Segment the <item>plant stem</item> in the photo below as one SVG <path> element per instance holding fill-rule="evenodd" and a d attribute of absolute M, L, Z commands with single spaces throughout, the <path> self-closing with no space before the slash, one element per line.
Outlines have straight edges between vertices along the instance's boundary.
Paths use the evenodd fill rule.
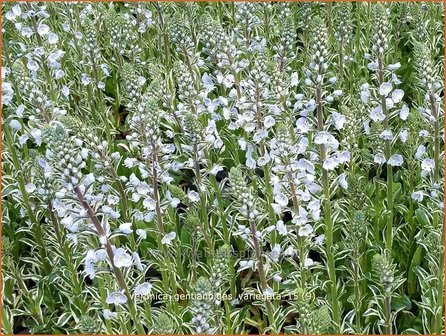
<path fill-rule="evenodd" d="M 391 156 L 390 140 L 385 140 L 385 154 L 387 162 L 386 166 L 387 170 L 387 209 L 388 213 L 385 238 L 386 244 L 386 248 L 388 251 L 392 251 L 393 235 L 393 171 L 392 167 L 388 162 Z M 385 116 L 384 123 L 384 129 L 387 130 L 389 126 L 389 118 L 386 103 L 386 99 L 384 95 L 381 95 L 381 105 L 382 111 Z M 378 74 L 379 86 L 383 85 L 384 79 L 384 67 L 383 62 L 381 54 L 378 58 Z"/>
<path fill-rule="evenodd" d="M 299 215 L 300 202 L 299 201 L 293 179 L 292 177 L 291 168 L 287 162 L 286 166 L 288 183 L 291 191 L 291 193 L 295 215 Z M 305 256 L 304 246 L 302 238 L 298 235 L 297 239 L 298 243 L 300 263 L 301 269 L 301 283 L 300 285 L 302 289 L 305 289 L 306 277 L 304 264 Z M 298 231 L 296 229 L 296 234 Z"/>
<path fill-rule="evenodd" d="M 140 320 L 137 315 L 137 309 L 124 278 L 123 274 L 119 268 L 115 266 L 114 261 L 114 253 L 111 245 L 109 241 L 106 233 L 99 220 L 88 203 L 86 201 L 81 191 L 78 186 L 73 188 L 77 198 L 83 207 L 86 211 L 88 216 L 94 225 L 96 230 L 98 234 L 105 242 L 105 248 L 116 279 L 121 289 L 123 289 L 127 297 L 128 303 L 128 307 L 133 319 L 138 332 L 138 333 L 145 334 L 145 331 L 142 325 Z"/>
<path fill-rule="evenodd" d="M 271 184 L 270 171 L 269 164 L 266 164 L 263 169 L 264 173 L 264 182 L 266 193 L 266 201 L 268 209 L 268 217 L 270 223 L 275 223 L 276 217 L 274 210 L 271 205 L 273 200 L 273 192 Z M 257 126 L 258 130 L 263 129 L 263 125 L 261 103 L 260 99 L 261 95 L 260 90 L 258 83 L 256 83 L 255 91 L 256 99 L 255 97 L 256 115 Z M 259 143 L 260 148 L 260 152 L 263 157 L 266 152 L 265 145 L 263 139 Z M 273 244 L 277 242 L 277 235 L 275 231 L 272 234 L 271 240 Z"/>
<path fill-rule="evenodd" d="M 385 316 L 386 330 L 386 334 L 388 335 L 392 335 L 392 330 L 391 311 L 391 296 L 390 294 L 386 294 L 385 299 Z"/>
<path fill-rule="evenodd" d="M 49 91 L 51 98 L 51 100 L 55 103 L 57 103 L 57 100 L 55 92 L 53 88 L 53 80 L 51 77 L 50 71 L 43 55 L 40 56 L 40 61 L 44 71 L 47 84 L 49 87 Z M 39 46 L 43 48 L 44 48 L 42 39 L 41 38 L 39 33 L 35 16 L 30 16 L 32 26 Z M 32 10 L 31 6 L 32 5 L 28 4 L 28 10 Z"/>
<path fill-rule="evenodd" d="M 438 334 L 442 333 L 442 320 L 444 296 L 444 251 L 440 257 L 440 261 L 438 270 L 437 281 L 437 302 L 436 311 L 433 317 L 433 326 L 431 331 Z M 439 183 L 440 159 L 440 139 L 439 116 L 435 100 L 435 95 L 431 92 L 429 94 L 429 101 L 434 121 L 434 173 L 433 177 L 434 183 Z M 433 215 L 433 224 L 434 228 L 438 228 L 439 222 L 439 216 L 438 211 L 434 210 Z M 442 230 L 442 239 L 444 236 L 444 224 Z"/>
<path fill-rule="evenodd" d="M 331 215 L 331 209 L 328 171 L 322 167 L 326 156 L 326 149 L 324 144 L 320 144 L 320 162 L 322 173 L 322 180 L 324 197 L 323 204 L 325 216 L 326 234 L 326 251 L 328 263 L 328 268 L 331 290 L 331 299 L 333 314 L 333 320 L 335 327 L 335 333 L 339 333 L 340 329 L 340 314 L 337 290 L 337 280 L 335 268 L 335 264 L 333 246 L 333 225 Z M 317 85 L 316 92 L 317 120 L 318 122 L 318 132 L 323 131 L 323 120 L 322 97 L 321 87 Z"/>
<path fill-rule="evenodd" d="M 262 255 L 260 245 L 257 236 L 257 231 L 256 224 L 254 220 L 249 220 L 250 228 L 253 241 L 256 258 L 258 262 L 258 269 L 261 287 L 262 287 L 263 295 L 265 291 L 268 287 L 266 276 L 262 259 Z M 271 301 L 267 300 L 266 303 L 267 312 L 270 326 L 274 326 L 274 321 L 273 306 Z M 249 219 L 249 212 L 248 217 Z"/>
<path fill-rule="evenodd" d="M 380 168 L 381 167 L 376 168 L 378 169 L 377 175 L 375 178 L 375 193 L 374 208 L 375 212 L 374 219 L 374 238 L 376 242 L 379 242 L 380 240 L 380 196 L 379 198 L 380 192 L 380 187 L 378 179 Z"/>
<path fill-rule="evenodd" d="M 62 251 L 65 262 L 70 273 L 71 273 L 73 290 L 74 294 L 74 300 L 82 315 L 86 313 L 86 305 L 82 298 L 82 285 L 78 275 L 77 269 L 72 261 L 72 256 L 70 255 L 69 246 L 65 240 L 63 235 L 60 230 L 60 226 L 59 222 L 54 214 L 53 206 L 51 201 L 48 201 L 48 211 L 55 230 L 56 236 L 58 241 L 59 247 Z"/>
<path fill-rule="evenodd" d="M 31 222 L 31 227 L 37 244 L 37 248 L 39 252 L 42 264 L 43 274 L 47 275 L 51 273 L 51 267 L 48 260 L 47 253 L 44 243 L 44 234 L 40 223 L 39 223 L 35 214 L 31 207 L 28 194 L 25 187 L 23 172 L 14 144 L 13 137 L 8 126 L 2 127 L 9 145 L 9 149 L 12 158 L 14 169 L 18 172 L 17 176 L 17 180 L 23 201 L 25 208 L 27 214 Z"/>
<path fill-rule="evenodd" d="M 212 232 L 209 226 L 208 216 L 207 212 L 206 195 L 203 187 L 200 168 L 199 162 L 198 149 L 198 145 L 195 141 L 193 145 L 194 161 L 194 169 L 197 187 L 200 199 L 200 213 L 203 235 L 208 246 L 210 254 L 213 255 L 214 250 L 211 236 L 209 234 L 209 232 Z"/>
<path fill-rule="evenodd" d="M 354 254 L 353 258 L 354 274 L 355 298 L 355 306 L 356 312 L 355 311 L 356 332 L 357 334 L 361 334 L 361 292 L 359 280 L 359 252 L 358 254 L 359 245 L 355 244 Z"/>
<path fill-rule="evenodd" d="M 171 289 L 174 295 L 177 294 L 177 288 L 174 269 L 173 270 L 169 254 L 166 246 L 162 242 L 162 237 L 165 232 L 163 220 L 163 215 L 161 209 L 161 201 L 159 195 L 158 186 L 158 160 L 157 147 L 155 143 L 152 143 L 152 161 L 151 165 L 152 173 L 152 179 L 153 197 L 156 203 L 156 217 L 158 229 L 157 240 L 158 249 L 163 252 L 164 258 L 167 267 L 168 273 L 164 270 L 161 271 L 164 288 L 166 292 Z M 178 313 L 178 302 L 173 303 L 175 313 Z M 170 279 L 168 278 L 170 273 Z M 170 280 L 170 286 L 168 285 Z"/>
<path fill-rule="evenodd" d="M 218 211 L 218 216 L 221 222 L 224 240 L 226 245 L 231 246 L 230 238 L 231 239 L 230 233 L 228 227 L 228 222 L 227 220 L 223 202 L 221 193 L 215 176 L 211 175 L 210 178 L 211 183 L 214 189 L 216 194 Z M 230 277 L 230 292 L 233 298 L 236 296 L 236 282 L 234 264 L 230 259 L 229 264 L 229 274 L 234 275 Z"/>

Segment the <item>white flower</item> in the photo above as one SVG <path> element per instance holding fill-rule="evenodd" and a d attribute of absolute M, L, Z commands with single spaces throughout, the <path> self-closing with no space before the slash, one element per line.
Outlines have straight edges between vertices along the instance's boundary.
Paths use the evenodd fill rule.
<path fill-rule="evenodd" d="M 48 43 L 52 44 L 56 44 L 57 43 L 59 39 L 58 35 L 54 33 L 50 33 L 48 36 Z"/>
<path fill-rule="evenodd" d="M 332 94 L 333 94 L 334 97 L 338 97 L 342 95 L 343 91 L 342 93 L 342 90 L 334 90 Z"/>
<path fill-rule="evenodd" d="M 422 130 L 419 132 L 419 136 L 422 137 L 426 138 L 429 137 L 429 132 L 426 130 Z"/>
<path fill-rule="evenodd" d="M 407 105 L 405 104 L 404 104 L 401 109 L 399 113 L 400 118 L 404 121 L 407 120 L 407 119 L 409 115 L 409 109 Z"/>
<path fill-rule="evenodd" d="M 321 212 L 320 205 L 321 205 L 320 200 L 316 199 L 314 200 L 309 202 L 307 206 L 307 208 L 310 212 L 312 219 L 316 221 L 319 220 L 320 216 L 320 210 Z"/>
<path fill-rule="evenodd" d="M 10 127 L 17 131 L 20 131 L 22 128 L 22 126 L 18 120 L 14 119 L 12 119 L 9 124 Z"/>
<path fill-rule="evenodd" d="M 392 84 L 388 82 L 385 82 L 381 84 L 379 90 L 379 94 L 383 96 L 387 96 L 392 90 Z"/>
<path fill-rule="evenodd" d="M 235 81 L 234 76 L 231 74 L 226 75 L 223 79 L 223 84 L 227 87 L 225 88 L 230 88 L 234 85 Z"/>
<path fill-rule="evenodd" d="M 137 296 L 145 296 L 150 294 L 153 286 L 148 282 L 144 282 L 144 283 L 137 285 L 134 290 L 134 294 Z"/>
<path fill-rule="evenodd" d="M 403 156 L 399 154 L 394 154 L 389 158 L 388 163 L 389 164 L 392 166 L 401 166 L 403 163 Z"/>
<path fill-rule="evenodd" d="M 417 149 L 415 154 L 415 158 L 419 159 L 420 158 L 426 153 L 426 147 L 424 145 L 420 145 Z"/>
<path fill-rule="evenodd" d="M 300 228 L 299 227 L 298 235 L 301 237 L 305 236 L 306 237 L 310 235 L 314 231 L 312 226 L 310 224 L 306 224 L 306 225 Z"/>
<path fill-rule="evenodd" d="M 399 136 L 400 140 L 404 143 L 407 141 L 409 133 L 408 134 L 408 130 L 404 129 L 403 132 L 402 130 Z"/>
<path fill-rule="evenodd" d="M 346 190 L 348 189 L 348 184 L 346 180 L 346 175 L 347 174 L 343 173 L 339 175 L 338 180 L 339 184 L 341 187 L 342 188 Z"/>
<path fill-rule="evenodd" d="M 387 141 L 391 141 L 393 139 L 393 135 L 391 131 L 389 130 L 385 130 L 380 134 L 380 138 Z"/>
<path fill-rule="evenodd" d="M 303 117 L 300 117 L 296 122 L 296 126 L 299 131 L 304 134 L 308 132 L 311 128 L 311 124 L 308 122 L 307 118 Z"/>
<path fill-rule="evenodd" d="M 340 164 L 347 162 L 350 160 L 350 152 L 347 150 L 339 152 L 336 153 L 336 157 Z"/>
<path fill-rule="evenodd" d="M 81 82 L 84 86 L 88 85 L 91 81 L 91 80 L 87 75 L 83 73 L 82 75 L 81 73 Z"/>
<path fill-rule="evenodd" d="M 370 97 L 370 95 L 371 95 L 369 90 L 362 90 L 360 94 L 361 100 L 363 103 L 367 103 Z"/>
<path fill-rule="evenodd" d="M 50 33 L 50 29 L 48 25 L 42 23 L 41 22 L 38 26 L 37 30 L 38 34 L 42 36 L 46 35 Z"/>
<path fill-rule="evenodd" d="M 124 223 L 119 226 L 119 231 L 124 234 L 129 234 L 133 232 L 132 227 L 132 223 Z"/>
<path fill-rule="evenodd" d="M 19 143 L 22 147 L 24 145 L 29 138 L 25 133 L 23 136 L 22 134 L 19 138 Z"/>
<path fill-rule="evenodd" d="M 317 144 L 323 144 L 333 149 L 337 149 L 339 145 L 339 143 L 333 135 L 326 131 L 321 131 L 315 136 L 314 141 Z"/>
<path fill-rule="evenodd" d="M 298 74 L 297 72 L 293 72 L 291 76 L 291 82 L 290 84 L 292 87 L 297 86 L 297 85 L 299 81 Z"/>
<path fill-rule="evenodd" d="M 435 167 L 435 163 L 433 159 L 432 159 L 427 158 L 422 160 L 421 167 L 423 171 L 429 172 L 433 171 Z"/>
<path fill-rule="evenodd" d="M 283 255 L 286 256 L 292 257 L 296 254 L 296 250 L 294 249 L 292 245 L 290 245 L 285 251 L 284 249 Z"/>
<path fill-rule="evenodd" d="M 346 120 L 345 116 L 339 113 L 335 112 L 333 112 L 332 115 L 335 126 L 335 127 L 337 130 L 341 130 L 343 127 Z"/>
<path fill-rule="evenodd" d="M 96 275 L 96 271 L 94 265 L 95 264 L 91 261 L 86 261 L 84 269 L 84 271 L 89 278 L 93 280 L 94 279 Z"/>
<path fill-rule="evenodd" d="M 137 252 L 133 252 L 132 254 L 133 260 L 135 266 L 139 271 L 143 271 L 144 270 L 144 266 L 141 262 L 141 260 L 139 254 Z"/>
<path fill-rule="evenodd" d="M 82 184 L 86 187 L 90 186 L 91 184 L 95 182 L 95 177 L 93 173 L 89 173 L 91 174 L 86 175 L 82 182 Z"/>
<path fill-rule="evenodd" d="M 280 245 L 279 244 L 275 244 L 272 249 L 270 255 L 271 260 L 274 262 L 278 262 L 279 260 L 281 249 Z"/>
<path fill-rule="evenodd" d="M 147 210 L 151 211 L 155 209 L 156 207 L 156 201 L 153 199 L 149 197 L 148 197 L 143 200 L 143 205 Z"/>
<path fill-rule="evenodd" d="M 378 69 L 378 65 L 377 62 L 369 62 L 367 66 L 369 70 L 374 70 Z"/>
<path fill-rule="evenodd" d="M 282 193 L 278 193 L 280 194 L 275 195 L 275 200 L 280 206 L 285 207 L 288 205 L 288 197 Z"/>
<path fill-rule="evenodd" d="M 267 130 L 268 129 L 275 125 L 275 119 L 271 116 L 266 116 L 264 119 L 264 126 Z"/>
<path fill-rule="evenodd" d="M 236 271 L 239 272 L 246 269 L 252 269 L 254 265 L 254 261 L 252 260 L 240 260 L 239 264 L 240 266 L 240 268 Z"/>
<path fill-rule="evenodd" d="M 391 71 L 393 71 L 398 70 L 401 66 L 400 62 L 396 62 L 398 63 L 388 65 L 388 69 Z"/>
<path fill-rule="evenodd" d="M 395 73 L 392 73 L 392 82 L 397 85 L 401 84 L 402 82 L 400 81 Z"/>
<path fill-rule="evenodd" d="M 302 207 L 299 208 L 299 213 L 294 214 L 293 218 L 292 219 L 292 223 L 299 226 L 305 225 L 308 221 L 308 212 Z"/>
<path fill-rule="evenodd" d="M 115 250 L 113 260 L 114 264 L 117 268 L 130 267 L 133 263 L 132 256 L 126 252 L 127 251 L 123 248 L 119 248 Z"/>
<path fill-rule="evenodd" d="M 200 200 L 200 196 L 199 196 L 198 192 L 197 192 L 193 190 L 189 190 L 187 194 L 187 196 L 191 202 L 198 202 Z"/>
<path fill-rule="evenodd" d="M 98 261 L 98 257 L 95 250 L 91 249 L 89 251 L 88 249 L 85 259 L 86 262 L 96 262 Z"/>
<path fill-rule="evenodd" d="M 106 303 L 109 304 L 119 305 L 124 304 L 127 302 L 127 297 L 121 291 L 118 291 L 110 293 L 106 299 Z"/>
<path fill-rule="evenodd" d="M 268 286 L 263 292 L 263 296 L 266 297 L 268 297 L 269 298 L 274 296 L 274 292 L 272 288 Z"/>
<path fill-rule="evenodd" d="M 167 200 L 172 208 L 176 208 L 181 202 L 179 199 L 171 196 L 171 192 L 169 191 L 167 191 L 165 196 Z"/>
<path fill-rule="evenodd" d="M 214 86 L 214 83 L 212 79 L 208 74 L 209 73 L 204 73 L 202 77 L 202 82 L 205 89 L 209 91 L 213 90 Z"/>
<path fill-rule="evenodd" d="M 385 118 L 385 116 L 382 110 L 382 108 L 380 104 L 373 109 L 372 110 L 369 115 L 371 119 L 375 122 L 379 122 L 384 120 Z"/>
<path fill-rule="evenodd" d="M 210 171 L 209 173 L 212 175 L 216 176 L 218 173 L 219 172 L 224 170 L 223 167 L 224 166 L 219 165 L 215 165 Z"/>
<path fill-rule="evenodd" d="M 27 26 L 23 26 L 21 30 L 22 37 L 23 36 L 28 38 L 30 37 L 34 34 L 33 30 L 29 27 Z"/>
<path fill-rule="evenodd" d="M 9 11 L 5 13 L 5 18 L 10 21 L 15 21 L 16 17 L 16 15 L 12 12 L 14 11 Z"/>
<path fill-rule="evenodd" d="M 60 222 L 63 226 L 67 228 L 70 232 L 77 232 L 79 229 L 79 227 L 77 223 L 75 223 L 73 218 L 71 215 L 67 215 L 69 216 L 64 217 Z"/>
<path fill-rule="evenodd" d="M 392 109 L 395 105 L 394 101 L 390 98 L 386 98 L 385 101 L 386 107 L 388 110 Z"/>
<path fill-rule="evenodd" d="M 165 245 L 170 245 L 173 239 L 174 240 L 176 237 L 176 233 L 172 231 L 172 232 L 169 233 L 165 235 L 162 239 L 161 243 Z"/>
<path fill-rule="evenodd" d="M 13 6 L 11 9 L 15 16 L 18 17 L 22 14 L 22 13 L 21 9 L 20 4 L 16 4 L 18 5 Z"/>
<path fill-rule="evenodd" d="M 404 96 L 404 91 L 400 89 L 395 89 L 392 93 L 392 100 L 395 104 L 400 102 Z"/>
<path fill-rule="evenodd" d="M 273 281 L 279 283 L 282 281 L 282 277 L 280 275 L 276 274 L 273 276 Z"/>
<path fill-rule="evenodd" d="M 117 318 L 118 315 L 117 312 L 113 312 L 108 309 L 104 309 L 103 313 L 102 314 L 105 319 L 110 320 L 114 318 Z"/>
<path fill-rule="evenodd" d="M 6 82 L 2 82 L 2 105 L 9 105 L 13 98 L 14 92 L 14 91 L 11 84 Z"/>
<path fill-rule="evenodd" d="M 124 161 L 124 166 L 128 168 L 132 168 L 137 162 L 137 159 L 135 158 L 126 158 Z"/>
<path fill-rule="evenodd" d="M 106 260 L 107 256 L 107 254 L 106 250 L 102 248 L 103 249 L 100 249 L 95 252 L 97 261 L 102 261 Z"/>
<path fill-rule="evenodd" d="M 419 191 L 414 191 L 416 192 L 412 192 L 411 197 L 414 201 L 420 202 L 422 201 L 424 196 L 423 197 L 423 192 Z"/>
<path fill-rule="evenodd" d="M 138 236 L 143 240 L 147 238 L 147 234 L 146 230 L 142 229 L 138 229 L 135 231 Z"/>
<path fill-rule="evenodd" d="M 106 205 L 102 206 L 102 212 L 106 215 L 110 216 L 112 218 L 116 219 L 120 217 L 120 213 L 116 211 L 115 211 L 109 206 Z"/>
<path fill-rule="evenodd" d="M 314 263 L 312 259 L 310 258 L 306 258 L 304 261 L 304 267 L 307 268 L 311 267 Z"/>
<path fill-rule="evenodd" d="M 36 188 L 35 184 L 31 183 L 27 183 L 25 186 L 25 190 L 29 193 L 31 193 L 35 191 L 36 189 Z"/>
<path fill-rule="evenodd" d="M 320 235 L 315 238 L 315 243 L 318 245 L 322 245 L 325 240 L 325 235 L 323 234 Z"/>
<path fill-rule="evenodd" d="M 66 86 L 65 85 L 61 88 L 63 89 L 61 90 L 63 95 L 66 97 L 68 97 L 70 93 L 70 89 Z"/>
<path fill-rule="evenodd" d="M 374 158 L 374 162 L 380 165 L 386 162 L 386 158 L 385 158 L 384 154 L 380 153 L 376 154 L 375 154 Z"/>
<path fill-rule="evenodd" d="M 247 143 L 245 139 L 243 138 L 239 138 L 237 142 L 241 150 L 246 150 Z"/>
<path fill-rule="evenodd" d="M 323 163 L 323 168 L 330 171 L 336 169 L 339 165 L 339 159 L 336 157 L 329 157 L 325 159 Z"/>
<path fill-rule="evenodd" d="M 288 231 L 287 232 L 287 228 L 286 226 L 282 220 L 279 220 L 276 225 L 276 229 L 280 235 L 285 236 L 283 235 L 287 235 Z"/>
<path fill-rule="evenodd" d="M 257 164 L 256 160 L 252 157 L 252 154 L 254 150 L 254 148 L 253 146 L 249 144 L 246 153 L 246 163 L 245 163 L 247 167 L 251 169 L 255 169 L 257 165 Z"/>
<path fill-rule="evenodd" d="M 39 68 L 39 66 L 37 62 L 36 62 L 31 58 L 29 58 L 27 64 L 27 68 L 31 71 L 37 71 Z"/>
<path fill-rule="evenodd" d="M 25 109 L 25 106 L 23 105 L 19 105 L 16 110 L 15 112 L 18 117 L 21 118 L 23 117 L 23 113 Z"/>

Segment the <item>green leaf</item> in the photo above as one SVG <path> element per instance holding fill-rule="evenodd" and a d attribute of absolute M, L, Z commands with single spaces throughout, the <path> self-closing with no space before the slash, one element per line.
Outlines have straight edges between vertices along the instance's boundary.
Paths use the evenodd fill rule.
<path fill-rule="evenodd" d="M 72 313 L 68 311 L 61 314 L 57 320 L 56 324 L 61 327 L 62 327 L 69 322 L 68 321 L 72 318 Z"/>
<path fill-rule="evenodd" d="M 421 261 L 422 250 L 421 246 L 418 246 L 412 258 L 408 271 L 407 284 L 408 292 L 409 296 L 411 296 L 417 293 L 416 286 L 417 288 L 417 277 L 415 271 L 416 266 L 419 266 Z"/>
<path fill-rule="evenodd" d="M 396 312 L 400 311 L 401 310 L 410 310 L 412 306 L 412 305 L 411 301 L 408 296 L 403 293 L 404 294 L 399 295 L 395 295 L 392 299 L 391 305 L 393 310 Z"/>
<path fill-rule="evenodd" d="M 416 209 L 415 212 L 416 217 L 418 222 L 421 224 L 422 228 L 424 228 L 430 226 L 430 219 L 425 209 Z"/>

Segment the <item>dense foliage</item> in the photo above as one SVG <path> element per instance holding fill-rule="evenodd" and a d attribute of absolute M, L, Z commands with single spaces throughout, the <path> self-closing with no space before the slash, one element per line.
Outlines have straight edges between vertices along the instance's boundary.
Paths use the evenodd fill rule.
<path fill-rule="evenodd" d="M 443 195 L 444 126 L 443 103 L 443 3 L 267 3 L 32 3 L 2 3 L 3 27 L 2 66 L 2 224 L 3 332 L 142 334 L 211 334 L 266 333 L 313 334 L 440 333 L 443 329 Z"/>

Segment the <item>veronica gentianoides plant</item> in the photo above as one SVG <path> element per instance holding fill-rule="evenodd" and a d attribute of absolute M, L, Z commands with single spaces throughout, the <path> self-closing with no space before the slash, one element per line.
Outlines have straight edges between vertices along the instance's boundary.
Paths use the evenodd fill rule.
<path fill-rule="evenodd" d="M 376 153 L 374 157 L 374 162 L 378 165 L 386 164 L 387 214 L 386 227 L 384 237 L 385 245 L 388 251 L 392 249 L 394 225 L 394 178 L 393 173 L 394 167 L 399 167 L 403 165 L 404 159 L 402 155 L 394 151 L 392 145 L 400 139 L 393 134 L 397 132 L 398 123 L 396 119 L 406 120 L 409 112 L 409 108 L 406 104 L 402 104 L 402 99 L 404 96 L 404 91 L 400 89 L 394 89 L 394 85 L 397 85 L 401 83 L 395 72 L 402 65 L 398 62 L 394 64 L 385 65 L 389 54 L 389 42 L 391 30 L 387 8 L 380 4 L 373 7 L 373 17 L 376 22 L 380 22 L 380 28 L 376 25 L 373 26 L 372 37 L 372 54 L 367 56 L 370 60 L 368 67 L 373 73 L 373 78 L 377 84 L 375 88 L 366 83 L 361 86 L 361 98 L 364 104 L 369 102 L 371 110 L 369 115 L 372 122 L 372 132 L 376 134 L 378 138 L 384 141 L 384 151 Z"/>

